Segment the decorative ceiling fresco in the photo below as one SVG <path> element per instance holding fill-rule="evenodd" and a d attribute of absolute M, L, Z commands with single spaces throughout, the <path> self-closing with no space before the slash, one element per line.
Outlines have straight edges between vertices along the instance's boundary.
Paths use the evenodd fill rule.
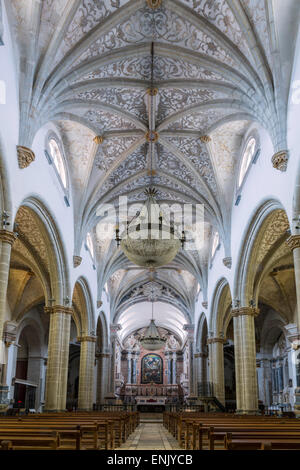
<path fill-rule="evenodd" d="M 113 310 L 118 311 L 122 290 L 125 304 L 134 290 L 149 281 L 149 273 L 142 269 L 125 271 L 131 265 L 114 243 L 98 239 L 96 227 L 98 222 L 97 209 L 109 202 L 117 207 L 119 195 L 127 195 L 130 204 L 145 201 L 144 189 L 152 182 L 156 189 L 158 202 L 205 204 L 205 243 L 201 250 L 180 252 L 170 266 L 157 270 L 157 282 L 166 282 L 169 276 L 181 286 L 171 294 L 172 302 L 184 309 L 188 309 L 199 283 L 206 301 L 207 277 L 211 236 L 217 230 L 225 249 L 225 256 L 229 258 L 231 211 L 235 190 L 236 170 L 239 164 L 241 143 L 249 127 L 254 122 L 268 130 L 273 143 L 275 152 L 287 148 L 285 139 L 286 111 L 280 87 L 281 78 L 274 34 L 272 2 L 257 0 L 162 0 L 158 9 L 150 8 L 147 0 L 46 0 L 40 3 L 33 0 L 12 0 L 6 5 L 14 22 L 14 33 L 17 38 L 16 53 L 19 57 L 21 117 L 19 145 L 30 147 L 38 130 L 50 122 L 55 124 L 64 145 L 74 205 L 75 227 L 75 256 L 79 254 L 87 232 L 92 230 L 96 247 L 100 298 L 105 284 L 115 272 L 121 272 L 123 284 L 117 295 L 112 288 Z M 149 99 L 150 87 L 157 89 L 156 96 Z M 186 274 L 183 282 L 176 270 L 183 270 Z M 149 130 L 156 132 L 156 140 L 149 138 Z M 101 136 L 101 144 L 93 142 L 94 136 Z"/>

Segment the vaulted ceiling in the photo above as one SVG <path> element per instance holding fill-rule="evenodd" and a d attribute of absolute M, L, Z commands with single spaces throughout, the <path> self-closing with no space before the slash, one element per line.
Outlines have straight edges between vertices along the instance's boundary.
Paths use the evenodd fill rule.
<path fill-rule="evenodd" d="M 285 92 L 281 81 L 280 57 L 273 19 L 278 17 L 279 2 L 270 0 L 157 0 L 158 8 L 151 8 L 147 0 L 12 0 L 7 3 L 17 42 L 16 53 L 19 57 L 21 119 L 19 144 L 30 147 L 38 129 L 50 122 L 55 123 L 62 139 L 68 163 L 74 207 L 76 245 L 74 254 L 78 254 L 87 232 L 94 229 L 99 221 L 96 210 L 109 202 L 117 206 L 119 196 L 127 195 L 130 203 L 145 201 L 144 189 L 149 186 L 151 176 L 157 189 L 159 202 L 205 204 L 205 245 L 202 251 L 179 253 L 171 265 L 156 271 L 156 281 L 162 285 L 175 284 L 173 298 L 183 310 L 190 310 L 199 283 L 205 295 L 207 284 L 208 255 L 212 233 L 218 230 L 226 255 L 230 256 L 230 221 L 241 142 L 251 123 L 256 122 L 268 130 L 276 151 L 285 148 Z M 119 273 L 122 285 L 112 292 L 115 311 L 120 308 L 120 301 L 128 302 L 132 290 L 152 281 L 147 270 L 133 268 L 114 243 L 97 238 L 97 262 L 100 292 L 114 273 Z M 151 83 L 151 46 L 154 42 L 153 79 Z M 93 141 L 95 136 L 102 136 L 104 141 L 100 145 Z M 186 287 L 190 275 L 193 279 L 193 289 Z M 149 91 L 152 86 L 159 91 L 153 97 Z"/>

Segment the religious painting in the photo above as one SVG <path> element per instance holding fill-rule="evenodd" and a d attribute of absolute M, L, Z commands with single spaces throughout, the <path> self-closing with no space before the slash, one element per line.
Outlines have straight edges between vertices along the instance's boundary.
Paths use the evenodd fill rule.
<path fill-rule="evenodd" d="M 141 374 L 141 383 L 146 384 L 150 383 L 161 384 L 163 383 L 163 363 L 162 359 L 159 355 L 155 354 L 148 354 L 143 357 L 142 361 Z"/>

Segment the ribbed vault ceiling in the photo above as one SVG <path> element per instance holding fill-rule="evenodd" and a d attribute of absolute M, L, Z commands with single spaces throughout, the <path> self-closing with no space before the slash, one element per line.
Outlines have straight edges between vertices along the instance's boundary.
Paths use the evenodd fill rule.
<path fill-rule="evenodd" d="M 68 162 L 74 206 L 76 247 L 75 254 L 79 253 L 87 231 L 95 228 L 98 221 L 95 210 L 109 201 L 117 206 L 119 195 L 127 195 L 130 203 L 144 201 L 144 191 L 150 182 L 150 156 L 155 172 L 153 179 L 160 202 L 201 203 L 205 204 L 205 247 L 199 252 L 179 253 L 172 264 L 156 273 L 157 281 L 164 285 L 173 284 L 173 300 L 183 311 L 191 309 L 199 283 L 206 297 L 208 254 L 212 232 L 218 230 L 227 255 L 230 256 L 230 220 L 241 141 L 253 120 L 268 130 L 276 150 L 285 149 L 285 110 L 273 17 L 272 0 L 162 0 L 159 9 L 150 9 L 146 0 L 11 0 L 8 4 L 15 26 L 15 34 L 18 39 L 17 53 L 20 59 L 20 95 L 21 109 L 20 144 L 30 147 L 37 129 L 49 122 L 55 123 L 63 141 Z M 123 254 L 111 243 L 97 239 L 97 258 L 100 294 L 105 284 L 114 273 L 120 273 L 122 285 L 111 286 L 114 309 L 118 311 L 133 289 L 150 281 L 150 274 L 142 269 L 132 269 Z M 155 51 L 153 75 L 154 85 L 158 90 L 154 112 L 150 113 L 147 90 L 151 84 L 151 42 Z M 146 135 L 151 122 L 159 137 L 156 143 L 147 141 Z M 98 145 L 92 141 L 96 135 L 104 137 L 103 143 Z M 190 276 L 194 279 L 192 290 L 185 282 Z M 200 139 L 207 134 L 213 139 L 207 143 Z"/>

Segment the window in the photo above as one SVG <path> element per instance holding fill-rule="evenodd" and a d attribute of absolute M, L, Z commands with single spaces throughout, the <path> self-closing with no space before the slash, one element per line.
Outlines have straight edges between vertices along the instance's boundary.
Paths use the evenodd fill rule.
<path fill-rule="evenodd" d="M 90 233 L 87 234 L 86 243 L 87 247 L 90 253 L 92 258 L 94 258 L 94 250 L 92 238 Z"/>
<path fill-rule="evenodd" d="M 217 231 L 214 235 L 212 246 L 211 255 L 212 259 L 213 258 L 218 247 L 219 243 L 219 234 Z"/>
<path fill-rule="evenodd" d="M 62 155 L 58 145 L 55 139 L 51 138 L 49 141 L 49 147 L 51 156 L 56 169 L 59 175 L 64 188 L 66 188 L 67 184 L 66 172 L 64 163 Z"/>
<path fill-rule="evenodd" d="M 242 162 L 239 175 L 238 186 L 240 188 L 243 182 L 248 169 L 254 155 L 255 150 L 256 146 L 256 142 L 255 138 L 252 137 L 248 142 L 242 158 Z"/>

